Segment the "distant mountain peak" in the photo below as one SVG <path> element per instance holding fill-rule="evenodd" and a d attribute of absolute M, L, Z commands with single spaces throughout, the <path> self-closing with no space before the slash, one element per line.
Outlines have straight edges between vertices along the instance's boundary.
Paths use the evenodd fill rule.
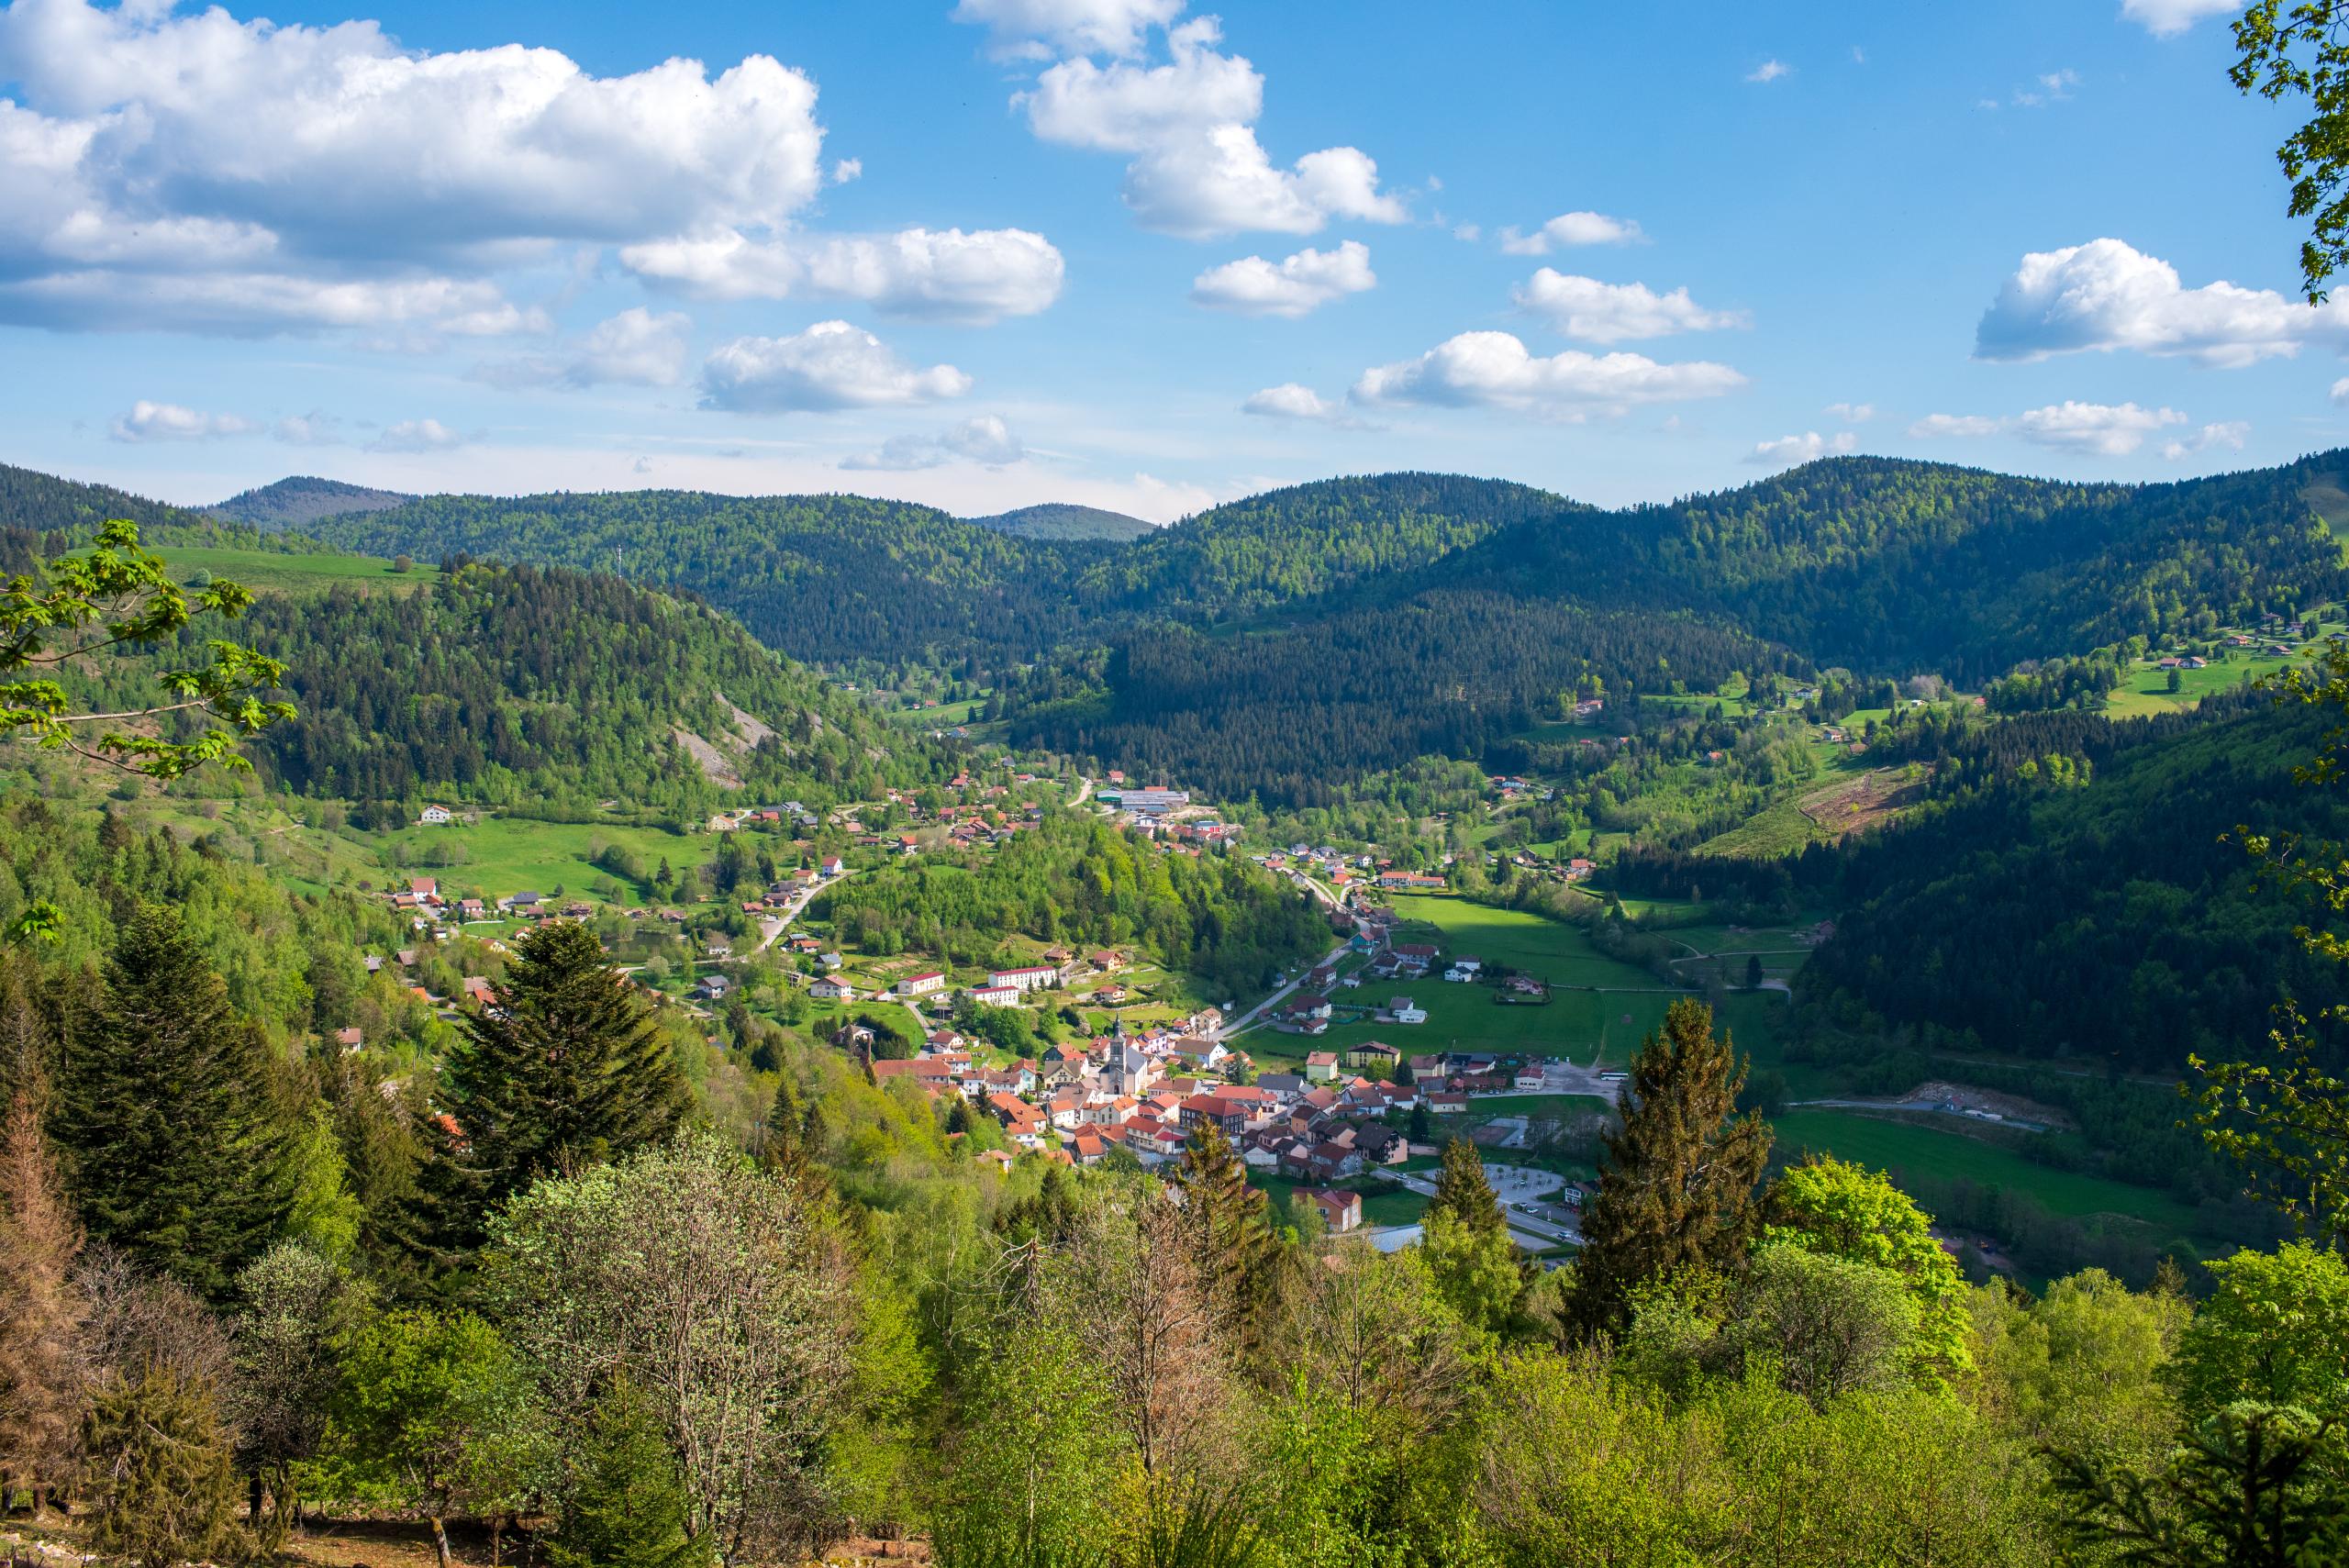
<path fill-rule="evenodd" d="M 327 517 L 385 510 L 417 500 L 413 495 L 313 476 L 292 476 L 244 492 L 202 510 L 266 528 L 295 528 Z"/>
<path fill-rule="evenodd" d="M 965 519 L 974 524 L 1019 537 L 1041 539 L 1088 539 L 1131 540 L 1157 533 L 1157 525 L 1125 514 L 1076 504 L 1044 503 L 994 515 Z"/>

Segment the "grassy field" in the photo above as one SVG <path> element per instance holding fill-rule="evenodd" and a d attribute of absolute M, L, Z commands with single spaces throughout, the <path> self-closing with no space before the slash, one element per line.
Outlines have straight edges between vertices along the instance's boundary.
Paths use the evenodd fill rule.
<path fill-rule="evenodd" d="M 1372 1175 L 1348 1178 L 1335 1184 L 1338 1189 L 1361 1193 L 1363 1199 L 1363 1229 L 1367 1229 L 1416 1223 L 1422 1216 L 1430 1199 Z M 1311 1185 L 1251 1172 L 1250 1184 L 1265 1192 L 1276 1206 L 1287 1207 L 1293 1214 L 1303 1209 L 1307 1202 L 1301 1195 L 1312 1189 Z"/>
<path fill-rule="evenodd" d="M 2140 665 L 2107 699 L 2106 711 L 2114 717 L 2135 717 L 2176 711 L 2198 705 L 2203 697 L 2283 665 L 2286 661 L 2240 658 L 2232 662 L 2214 663 L 2199 670 L 2177 670 L 2181 689 L 2175 695 L 2167 691 L 2168 673 L 2147 664 Z"/>
<path fill-rule="evenodd" d="M 572 895 L 587 896 L 590 884 L 612 875 L 592 863 L 596 845 L 617 845 L 635 854 L 650 873 L 665 858 L 677 872 L 705 862 L 715 851 L 716 836 L 675 834 L 660 828 L 595 824 L 561 824 L 493 817 L 475 824 L 407 828 L 392 832 L 352 836 L 372 845 L 388 847 L 401 864 L 439 878 L 446 887 L 477 888 L 490 899 L 524 889 L 551 895 L 559 884 Z M 462 863 L 435 867 L 425 863 L 430 850 L 453 848 L 462 851 Z M 629 887 L 632 903 L 650 897 L 649 887 Z"/>
<path fill-rule="evenodd" d="M 295 554 L 221 548 L 166 545 L 155 550 L 184 582 L 199 569 L 260 592 L 314 592 L 341 584 L 372 584 L 408 593 L 438 579 L 439 567 L 419 562 L 405 574 L 395 572 L 391 562 L 374 557 L 338 554 Z"/>
<path fill-rule="evenodd" d="M 1895 1174 L 1947 1181 L 1961 1179 L 2027 1192 L 2054 1213 L 2077 1218 L 2102 1215 L 2121 1216 L 2184 1236 L 2196 1232 L 2195 1211 L 2153 1190 L 2082 1173 L 2059 1171 L 2033 1163 L 2013 1151 L 1963 1135 L 1852 1112 L 1808 1108 L 1787 1113 L 1776 1121 L 1779 1151 L 1790 1157 L 1799 1149 L 1821 1152 Z"/>

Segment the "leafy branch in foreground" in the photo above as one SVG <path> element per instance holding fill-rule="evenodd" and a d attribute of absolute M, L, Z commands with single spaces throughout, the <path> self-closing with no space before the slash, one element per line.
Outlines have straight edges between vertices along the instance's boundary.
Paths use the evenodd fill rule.
<path fill-rule="evenodd" d="M 2303 288 L 2311 306 L 2326 301 L 2325 282 L 2349 260 L 2349 12 L 2340 0 L 2256 0 L 2232 26 L 2239 57 L 2228 72 L 2237 89 L 2273 100 L 2298 95 L 2310 100 L 2311 116 L 2277 148 L 2277 158 L 2291 185 L 2289 215 L 2314 220 L 2301 249 Z"/>
<path fill-rule="evenodd" d="M 80 711 L 53 673 L 82 658 L 172 639 L 204 613 L 237 619 L 252 605 L 252 594 L 238 584 L 216 578 L 190 595 L 173 581 L 163 560 L 140 547 L 137 524 L 118 518 L 104 524 L 91 550 L 53 560 L 40 572 L 11 576 L 0 589 L 0 738 L 22 738 L 43 749 L 62 750 L 143 778 L 174 780 L 213 762 L 233 769 L 250 769 L 237 746 L 295 713 L 292 704 L 261 696 L 281 684 L 285 666 L 231 641 L 210 639 L 208 664 L 158 672 L 164 700 L 120 711 Z M 198 732 L 190 741 L 168 740 L 141 729 L 173 713 L 197 717 Z M 12 926 L 12 936 L 39 935 L 54 927 L 55 911 L 37 904 Z"/>

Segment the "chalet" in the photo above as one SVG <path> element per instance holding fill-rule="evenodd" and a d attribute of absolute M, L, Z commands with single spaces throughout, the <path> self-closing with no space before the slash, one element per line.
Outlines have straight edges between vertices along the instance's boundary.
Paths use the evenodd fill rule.
<path fill-rule="evenodd" d="M 447 807 L 437 805 L 429 805 L 423 808 L 419 815 L 418 821 L 420 825 L 444 825 L 453 820 L 453 813 Z"/>
<path fill-rule="evenodd" d="M 845 870 L 844 861 L 838 855 L 827 855 L 821 860 L 818 868 L 819 875 L 828 879 L 840 876 Z"/>
<path fill-rule="evenodd" d="M 1056 965 L 1043 964 L 990 972 L 988 988 L 1008 988 L 1018 994 L 1041 989 L 1050 989 L 1060 981 L 1060 971 Z"/>
<path fill-rule="evenodd" d="M 438 902 L 437 880 L 427 877 L 411 879 L 408 885 L 408 893 L 419 902 Z"/>
<path fill-rule="evenodd" d="M 1307 1195 L 1321 1215 L 1326 1230 L 1331 1234 L 1341 1234 L 1358 1229 L 1362 1222 L 1362 1207 L 1360 1195 L 1354 1193 L 1332 1189 L 1315 1189 Z"/>
<path fill-rule="evenodd" d="M 459 901 L 459 912 L 463 918 L 469 920 L 485 919 L 488 910 L 484 899 L 476 897 L 466 897 Z"/>
<path fill-rule="evenodd" d="M 468 976 L 462 980 L 461 989 L 464 999 L 477 1006 L 487 1006 L 495 998 L 495 989 L 487 979 L 478 976 Z"/>
<path fill-rule="evenodd" d="M 1339 1058 L 1335 1051 L 1313 1051 L 1307 1056 L 1304 1077 L 1312 1082 L 1325 1084 L 1335 1080 Z"/>
<path fill-rule="evenodd" d="M 809 988 L 809 995 L 817 1000 L 853 1001 L 857 994 L 854 987 L 850 982 L 836 976 L 826 976 L 816 981 Z"/>
<path fill-rule="evenodd" d="M 542 895 L 535 891 L 519 891 L 498 900 L 498 907 L 509 911 L 519 912 L 534 910 L 542 901 Z"/>
<path fill-rule="evenodd" d="M 901 997 L 919 996 L 942 990 L 946 984 L 946 976 L 941 972 L 925 972 L 903 977 L 896 981 L 893 988 L 896 995 Z"/>
<path fill-rule="evenodd" d="M 359 1027 L 349 1027 L 338 1030 L 336 1038 L 338 1045 L 347 1051 L 360 1050 L 363 1043 L 363 1034 Z"/>
<path fill-rule="evenodd" d="M 711 1001 L 722 1000 L 732 988 L 732 981 L 728 975 L 721 973 L 713 973 L 701 978 L 696 987 L 696 995 L 702 999 Z"/>
<path fill-rule="evenodd" d="M 1386 1015 L 1388 1021 L 1399 1024 L 1411 1025 L 1424 1024 L 1428 1016 L 1424 1008 L 1419 1006 L 1409 995 L 1397 995 L 1390 998 Z"/>

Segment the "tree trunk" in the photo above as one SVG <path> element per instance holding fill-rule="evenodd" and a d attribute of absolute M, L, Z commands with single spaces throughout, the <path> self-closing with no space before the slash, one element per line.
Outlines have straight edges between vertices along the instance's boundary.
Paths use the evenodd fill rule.
<path fill-rule="evenodd" d="M 438 1568 L 451 1568 L 451 1561 L 444 1518 L 441 1514 L 436 1512 L 429 1517 L 433 1534 Z"/>
<path fill-rule="evenodd" d="M 261 1469 L 257 1466 L 249 1473 L 248 1518 L 248 1528 L 258 1531 L 263 1502 L 263 1480 Z"/>

